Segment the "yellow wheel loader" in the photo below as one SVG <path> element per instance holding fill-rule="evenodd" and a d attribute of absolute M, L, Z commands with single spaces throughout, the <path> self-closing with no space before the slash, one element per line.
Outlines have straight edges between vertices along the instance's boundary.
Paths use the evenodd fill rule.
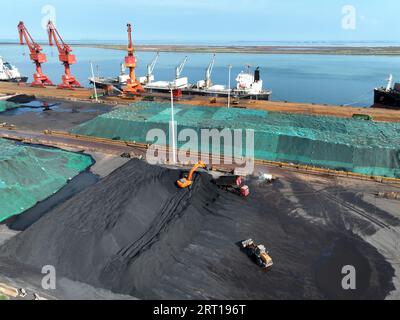
<path fill-rule="evenodd" d="M 251 258 L 254 259 L 259 266 L 266 269 L 272 266 L 273 264 L 272 258 L 269 255 L 264 245 L 256 245 L 252 239 L 249 239 L 242 242 L 242 249 L 244 249 Z"/>

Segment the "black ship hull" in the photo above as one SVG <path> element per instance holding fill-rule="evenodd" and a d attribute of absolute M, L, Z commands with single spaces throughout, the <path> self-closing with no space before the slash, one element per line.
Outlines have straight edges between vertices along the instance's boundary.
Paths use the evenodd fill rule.
<path fill-rule="evenodd" d="M 269 101 L 271 97 L 271 92 L 267 91 L 262 93 L 256 94 L 251 94 L 244 92 L 232 92 L 229 96 L 233 99 L 243 99 L 256 100 Z M 214 92 L 205 90 L 187 89 L 183 89 L 182 92 L 187 95 L 192 96 L 190 95 L 199 96 L 206 96 L 218 98 L 227 98 L 229 94 L 226 92 Z"/>
<path fill-rule="evenodd" d="M 240 99 L 261 100 L 265 101 L 269 101 L 271 96 L 271 91 L 266 91 L 258 94 L 250 94 L 243 92 L 231 92 L 231 98 L 233 99 L 237 98 Z M 181 89 L 183 95 L 194 96 L 199 96 L 222 97 L 228 97 L 228 92 L 213 92 L 205 90 L 196 90 L 188 88 Z M 118 90 L 122 90 L 123 85 L 115 78 L 104 78 L 96 80 L 96 87 L 100 89 L 106 89 L 110 86 L 117 88 Z M 167 88 L 155 88 L 148 88 L 144 87 L 147 93 L 169 93 L 171 89 Z M 89 79 L 91 85 L 93 85 L 93 80 Z"/>
<path fill-rule="evenodd" d="M 4 80 L 0 79 L 0 82 L 4 82 L 19 83 L 26 83 L 28 81 L 28 77 L 18 77 L 20 78 L 16 78 Z"/>
<path fill-rule="evenodd" d="M 400 109 L 400 91 L 393 90 L 389 91 L 387 91 L 384 89 L 375 89 L 374 92 L 374 107 L 381 108 L 396 109 Z"/>
<path fill-rule="evenodd" d="M 120 90 L 123 88 L 121 87 L 125 84 L 120 83 L 117 78 L 102 78 L 100 79 L 96 79 L 95 84 L 96 84 L 96 88 L 102 89 L 106 89 L 111 86 L 116 88 Z M 93 85 L 94 83 L 93 79 L 89 79 L 90 84 Z"/>

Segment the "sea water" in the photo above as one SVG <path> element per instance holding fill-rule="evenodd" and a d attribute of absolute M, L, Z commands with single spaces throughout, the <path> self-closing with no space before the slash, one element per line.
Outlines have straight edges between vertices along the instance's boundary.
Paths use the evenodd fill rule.
<path fill-rule="evenodd" d="M 212 77 L 214 84 L 228 84 L 228 65 L 232 64 L 232 86 L 235 86 L 235 77 L 241 71 L 246 70 L 246 65 L 251 65 L 253 69 L 259 65 L 264 83 L 264 88 L 273 90 L 272 99 L 285 101 L 358 106 L 370 106 L 373 102 L 373 88 L 386 85 L 386 80 L 391 72 L 400 83 L 400 57 L 390 56 L 354 56 L 299 54 L 229 54 L 225 53 L 216 55 L 216 61 Z M 72 66 L 72 72 L 84 86 L 89 86 L 88 78 L 91 74 L 90 61 L 93 62 L 95 75 L 107 77 L 116 76 L 120 73 L 120 63 L 124 61 L 125 52 L 117 50 L 77 47 L 73 47 L 74 52 L 77 56 L 78 63 Z M 181 76 L 187 76 L 192 84 L 205 77 L 205 71 L 213 54 L 205 53 L 161 53 L 159 60 L 154 71 L 155 80 L 172 80 L 175 75 L 175 69 L 187 54 L 189 58 Z M 7 60 L 18 67 L 23 74 L 31 78 L 34 71 L 34 66 L 29 58 L 29 52 L 26 46 L 12 45 L 0 45 L 0 55 L 4 56 Z M 43 46 L 49 62 L 43 64 L 43 70 L 55 84 L 60 83 L 63 67 L 58 60 L 58 53 L 55 47 Z M 146 75 L 146 67 L 153 59 L 155 52 L 137 52 L 138 63 L 137 76 Z"/>

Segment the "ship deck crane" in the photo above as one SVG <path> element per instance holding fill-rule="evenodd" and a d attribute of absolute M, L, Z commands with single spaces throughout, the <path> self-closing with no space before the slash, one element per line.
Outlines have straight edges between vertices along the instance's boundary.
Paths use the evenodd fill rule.
<path fill-rule="evenodd" d="M 215 63 L 215 61 L 216 55 L 214 54 L 210 63 L 206 71 L 205 78 L 205 86 L 206 88 L 210 88 L 212 86 L 212 82 L 211 77 Z"/>
<path fill-rule="evenodd" d="M 35 42 L 27 29 L 22 21 L 18 24 L 18 28 L 20 40 L 20 44 L 24 46 L 24 39 L 30 51 L 30 58 L 36 66 L 36 71 L 33 76 L 34 80 L 31 84 L 31 86 L 41 87 L 45 87 L 45 85 L 54 85 L 51 81 L 42 71 L 42 64 L 47 61 L 46 56 L 42 51 L 43 50 L 39 44 Z"/>
<path fill-rule="evenodd" d="M 72 50 L 70 46 L 64 42 L 58 31 L 54 25 L 52 21 L 49 21 L 47 27 L 48 34 L 49 40 L 49 44 L 51 47 L 55 43 L 57 47 L 59 54 L 59 58 L 60 62 L 64 65 L 65 71 L 64 75 L 62 77 L 62 83 L 57 87 L 60 89 L 69 89 L 78 88 L 82 86 L 75 77 L 71 73 L 71 65 L 76 63 L 76 55 L 71 54 Z"/>
<path fill-rule="evenodd" d="M 213 54 L 212 59 L 209 64 L 206 70 L 204 79 L 197 82 L 197 89 L 208 89 L 212 86 L 212 82 L 211 77 L 212 75 L 215 62 L 215 58 L 216 56 L 217 55 Z"/>
<path fill-rule="evenodd" d="M 386 91 L 388 92 L 392 90 L 393 86 L 393 76 L 394 75 L 390 74 L 388 80 L 387 78 L 387 82 Z"/>
<path fill-rule="evenodd" d="M 159 53 L 158 51 L 156 55 L 153 59 L 151 63 L 147 65 L 147 72 L 146 76 L 140 77 L 139 80 L 141 84 L 145 85 L 149 84 L 153 82 L 155 78 L 154 77 L 153 72 L 159 57 Z"/>
<path fill-rule="evenodd" d="M 154 79 L 154 77 L 153 72 L 159 58 L 160 53 L 157 53 L 151 64 L 147 66 L 147 72 L 146 79 L 146 83 L 151 83 Z"/>
<path fill-rule="evenodd" d="M 134 54 L 134 48 L 132 38 L 132 28 L 131 24 L 127 24 L 128 30 L 128 49 L 127 47 L 128 54 L 125 58 L 125 65 L 129 70 L 129 77 L 127 81 L 126 85 L 123 89 L 124 94 L 138 94 L 145 91 L 142 86 L 140 82 L 140 81 L 137 80 L 135 75 L 135 71 L 137 60 Z"/>
<path fill-rule="evenodd" d="M 179 79 L 181 76 L 181 74 L 187 62 L 188 58 L 187 56 L 186 56 L 179 66 L 176 67 L 176 79 Z"/>
<path fill-rule="evenodd" d="M 176 66 L 176 77 L 174 81 L 172 83 L 172 87 L 174 87 L 173 92 L 173 96 L 176 98 L 180 98 L 182 95 L 182 91 L 180 88 L 188 85 L 188 79 L 187 77 L 183 78 L 181 78 L 181 74 L 187 62 L 188 58 L 187 55 L 177 68 Z"/>

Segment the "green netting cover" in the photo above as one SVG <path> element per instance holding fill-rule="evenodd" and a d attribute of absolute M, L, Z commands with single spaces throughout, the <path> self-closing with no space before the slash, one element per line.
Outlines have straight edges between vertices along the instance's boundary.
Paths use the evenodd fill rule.
<path fill-rule="evenodd" d="M 0 222 L 14 215 L 19 214 L 32 207 L 38 202 L 44 200 L 59 190 L 71 179 L 90 166 L 93 161 L 91 157 L 85 155 L 49 148 L 28 146 L 14 143 L 0 138 Z"/>
<path fill-rule="evenodd" d="M 321 116 L 314 116 L 232 108 L 217 108 L 183 105 L 175 105 L 175 120 L 178 124 L 178 133 L 185 128 L 192 128 L 198 132 L 202 129 L 212 128 L 223 129 L 253 129 L 255 138 L 255 158 L 269 160 L 311 165 L 319 167 L 350 171 L 377 176 L 400 177 L 400 123 L 367 122 L 363 120 Z M 168 133 L 171 109 L 169 103 L 149 102 L 139 102 L 127 107 L 121 107 L 107 114 L 102 115 L 73 129 L 72 132 L 78 134 L 146 143 L 146 136 L 149 129 L 159 128 Z M 212 153 L 219 153 L 214 148 Z M 178 142 L 178 146 L 184 144 Z M 245 155 L 245 150 L 241 153 Z"/>
<path fill-rule="evenodd" d="M 15 103 L 11 102 L 4 101 L 0 100 L 0 113 L 8 110 L 14 109 L 18 107 L 19 107 L 19 105 Z"/>

